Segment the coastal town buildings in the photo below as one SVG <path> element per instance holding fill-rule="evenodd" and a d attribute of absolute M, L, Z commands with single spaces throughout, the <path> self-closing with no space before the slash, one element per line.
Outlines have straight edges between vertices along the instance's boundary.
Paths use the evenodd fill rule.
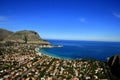
<path fill-rule="evenodd" d="M 49 56 L 48 56 L 43 53 L 39 54 L 38 49 L 40 47 L 39 45 L 27 44 L 19 44 L 10 46 L 3 45 L 5 46 L 0 46 L 0 80 L 108 80 L 110 79 L 109 74 L 108 70 L 107 72 L 107 67 L 105 63 L 103 62 L 93 60 L 81 59 L 72 60 L 68 59 L 64 59 L 56 58 Z"/>

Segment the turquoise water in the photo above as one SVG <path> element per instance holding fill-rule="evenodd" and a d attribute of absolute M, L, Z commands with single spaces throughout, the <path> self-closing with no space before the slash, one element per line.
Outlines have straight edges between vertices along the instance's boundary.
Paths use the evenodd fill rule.
<path fill-rule="evenodd" d="M 120 54 L 120 42 L 107 42 L 91 41 L 80 41 L 64 40 L 48 40 L 51 44 L 56 45 L 63 45 L 63 47 L 61 48 L 48 48 L 40 49 L 40 52 L 44 52 L 43 53 L 48 55 L 51 56 L 62 58 L 69 59 L 75 59 L 79 58 L 92 59 L 104 61 L 106 61 L 107 57 L 111 57 L 111 56 L 116 54 Z"/>

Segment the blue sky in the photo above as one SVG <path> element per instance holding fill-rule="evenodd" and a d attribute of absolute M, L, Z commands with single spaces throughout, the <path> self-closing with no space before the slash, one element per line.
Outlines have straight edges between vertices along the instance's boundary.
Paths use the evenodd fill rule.
<path fill-rule="evenodd" d="M 0 0 L 0 28 L 2 28 L 13 31 L 26 30 L 34 30 L 38 32 L 42 38 L 47 39 L 59 39 L 78 40 L 84 40 L 111 41 L 120 41 L 120 0 Z"/>

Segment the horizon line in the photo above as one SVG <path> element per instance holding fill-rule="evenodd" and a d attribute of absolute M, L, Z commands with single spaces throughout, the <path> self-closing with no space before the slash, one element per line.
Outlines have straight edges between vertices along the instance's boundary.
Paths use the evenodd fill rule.
<path fill-rule="evenodd" d="M 106 40 L 88 40 L 76 39 L 59 39 L 47 38 L 42 38 L 45 40 L 64 40 L 68 41 L 66 40 L 71 41 L 92 41 L 105 42 L 120 42 L 120 41 L 116 41 Z"/>

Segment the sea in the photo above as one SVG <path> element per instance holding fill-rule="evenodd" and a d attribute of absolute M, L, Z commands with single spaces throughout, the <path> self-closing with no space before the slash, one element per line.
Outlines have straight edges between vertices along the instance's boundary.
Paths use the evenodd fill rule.
<path fill-rule="evenodd" d="M 69 40 L 46 40 L 48 41 L 53 45 L 60 45 L 64 47 L 57 48 L 59 47 L 53 48 L 45 48 L 39 49 L 40 52 L 45 54 L 46 55 L 59 58 L 68 59 L 90 59 L 94 60 L 107 61 L 107 58 L 117 54 L 118 55 L 120 55 L 120 42 L 115 42 L 99 41 L 85 41 Z"/>

